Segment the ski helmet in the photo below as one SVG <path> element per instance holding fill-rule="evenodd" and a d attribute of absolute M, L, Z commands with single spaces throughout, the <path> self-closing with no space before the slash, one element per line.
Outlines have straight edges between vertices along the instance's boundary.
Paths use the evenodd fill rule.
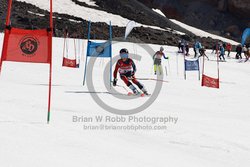
<path fill-rule="evenodd" d="M 127 49 L 125 48 L 124 48 L 120 50 L 120 57 L 123 58 L 128 58 L 128 53 L 129 53 Z"/>
<path fill-rule="evenodd" d="M 160 50 L 160 51 L 164 51 L 164 49 L 161 45 Z"/>
<path fill-rule="evenodd" d="M 128 50 L 125 48 L 124 48 L 120 50 L 120 54 L 123 53 L 127 53 L 128 55 Z"/>

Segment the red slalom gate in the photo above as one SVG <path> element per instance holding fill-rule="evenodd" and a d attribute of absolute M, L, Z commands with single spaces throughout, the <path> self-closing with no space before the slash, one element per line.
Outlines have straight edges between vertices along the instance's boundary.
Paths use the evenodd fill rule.
<path fill-rule="evenodd" d="M 49 28 L 42 29 L 36 30 L 31 30 L 16 28 L 10 25 L 11 16 L 12 0 L 9 0 L 8 5 L 8 10 L 6 18 L 6 26 L 4 32 L 4 39 L 2 53 L 0 63 L 0 74 L 2 67 L 3 61 L 27 62 L 32 63 L 45 63 L 50 65 L 49 74 L 49 79 L 48 102 L 48 108 L 47 121 L 49 124 L 50 118 L 51 95 L 52 66 L 52 38 L 53 34 L 52 5 L 52 0 L 50 0 L 50 23 Z"/>
<path fill-rule="evenodd" d="M 220 76 L 219 73 L 219 61 L 218 48 L 216 48 L 217 50 L 217 78 L 210 77 L 206 75 L 205 74 L 205 57 L 203 54 L 203 64 L 202 77 L 201 86 L 207 86 L 205 87 L 215 88 L 219 89 L 220 86 L 219 81 L 220 80 L 219 77 Z M 218 46 L 217 44 L 216 46 Z"/>

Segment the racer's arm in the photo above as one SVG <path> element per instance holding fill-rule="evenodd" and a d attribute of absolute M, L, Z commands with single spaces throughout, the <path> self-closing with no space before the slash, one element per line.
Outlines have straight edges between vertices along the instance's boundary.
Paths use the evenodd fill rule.
<path fill-rule="evenodd" d="M 168 56 L 167 58 L 163 52 L 163 55 L 164 59 L 168 59 Z"/>
<path fill-rule="evenodd" d="M 130 61 L 132 61 L 133 73 L 135 73 L 137 69 L 135 64 L 133 60 Z"/>
<path fill-rule="evenodd" d="M 115 80 L 117 78 L 117 74 L 118 70 L 120 67 L 120 66 L 119 62 L 117 62 L 115 67 L 115 71 L 114 69 L 113 76 Z"/>

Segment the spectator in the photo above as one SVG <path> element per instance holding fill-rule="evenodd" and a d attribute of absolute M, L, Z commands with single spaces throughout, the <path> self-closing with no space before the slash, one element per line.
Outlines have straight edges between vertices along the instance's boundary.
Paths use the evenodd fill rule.
<path fill-rule="evenodd" d="M 185 49 L 185 42 L 182 38 L 180 46 L 181 50 L 181 54 L 182 52 L 184 55 Z"/>
<path fill-rule="evenodd" d="M 232 46 L 229 42 L 228 44 L 227 42 L 226 49 L 228 53 L 227 57 L 230 57 L 230 53 L 232 49 Z"/>
<path fill-rule="evenodd" d="M 185 55 L 188 56 L 189 54 L 189 43 L 187 42 L 185 42 Z"/>
<path fill-rule="evenodd" d="M 248 47 L 247 51 L 248 49 L 247 54 L 247 56 L 245 62 L 249 60 L 250 56 L 250 47 Z"/>
<path fill-rule="evenodd" d="M 248 50 L 245 44 L 242 49 L 245 57 L 247 58 L 247 54 Z"/>
<path fill-rule="evenodd" d="M 194 59 L 197 55 L 196 48 L 195 47 L 196 43 L 194 43 L 193 45 L 194 55 Z"/>
<path fill-rule="evenodd" d="M 178 43 L 178 52 L 180 52 L 181 46 L 181 40 L 179 40 Z"/>
<path fill-rule="evenodd" d="M 226 47 L 226 43 L 222 43 L 223 48 L 225 49 Z"/>
<path fill-rule="evenodd" d="M 199 52 L 201 56 L 200 50 L 202 47 L 201 43 L 198 41 L 197 40 L 194 46 L 195 53 L 194 58 L 198 57 L 197 56 L 198 51 Z"/>
<path fill-rule="evenodd" d="M 223 59 L 221 59 L 222 57 L 225 62 L 225 56 L 224 58 L 225 52 L 225 50 L 222 44 L 220 47 L 220 53 L 219 57 L 221 61 Z"/>
<path fill-rule="evenodd" d="M 204 45 L 200 50 L 200 54 L 201 54 L 198 58 L 202 57 L 203 56 L 204 56 L 209 60 L 208 56 L 205 54 L 205 50 L 206 52 Z"/>
<path fill-rule="evenodd" d="M 215 51 L 215 54 L 217 49 L 216 46 L 218 45 L 214 44 L 216 45 L 213 45 L 212 49 L 212 53 L 214 53 Z"/>
<path fill-rule="evenodd" d="M 242 48 L 241 44 L 237 46 L 236 49 L 236 57 L 234 58 L 238 59 L 242 59 L 241 52 L 242 54 Z"/>

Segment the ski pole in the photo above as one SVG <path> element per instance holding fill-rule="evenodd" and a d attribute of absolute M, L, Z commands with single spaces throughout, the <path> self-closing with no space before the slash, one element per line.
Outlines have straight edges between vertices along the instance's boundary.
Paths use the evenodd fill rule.
<path fill-rule="evenodd" d="M 124 86 L 120 85 L 116 85 L 116 86 L 121 87 L 127 92 L 129 92 Z"/>
<path fill-rule="evenodd" d="M 145 80 L 158 81 L 156 82 L 160 81 L 158 82 L 164 82 L 168 83 L 168 81 L 160 79 L 150 78 L 135 78 L 138 80 Z"/>
<path fill-rule="evenodd" d="M 169 72 L 170 74 L 170 63 L 168 58 L 168 62 Z"/>
<path fill-rule="evenodd" d="M 118 84 L 116 84 L 116 85 L 117 87 L 121 87 L 122 88 L 127 92 L 130 92 L 125 88 L 126 87 Z M 112 81 L 111 81 L 112 83 L 114 82 Z"/>
<path fill-rule="evenodd" d="M 178 53 L 176 53 L 176 63 L 177 71 L 177 75 L 179 75 L 178 62 Z"/>
<path fill-rule="evenodd" d="M 151 76 L 153 74 L 154 68 L 153 70 L 154 66 L 154 62 L 152 65 L 151 72 Z"/>
<path fill-rule="evenodd" d="M 166 76 L 168 76 L 167 67 L 165 65 Z"/>

